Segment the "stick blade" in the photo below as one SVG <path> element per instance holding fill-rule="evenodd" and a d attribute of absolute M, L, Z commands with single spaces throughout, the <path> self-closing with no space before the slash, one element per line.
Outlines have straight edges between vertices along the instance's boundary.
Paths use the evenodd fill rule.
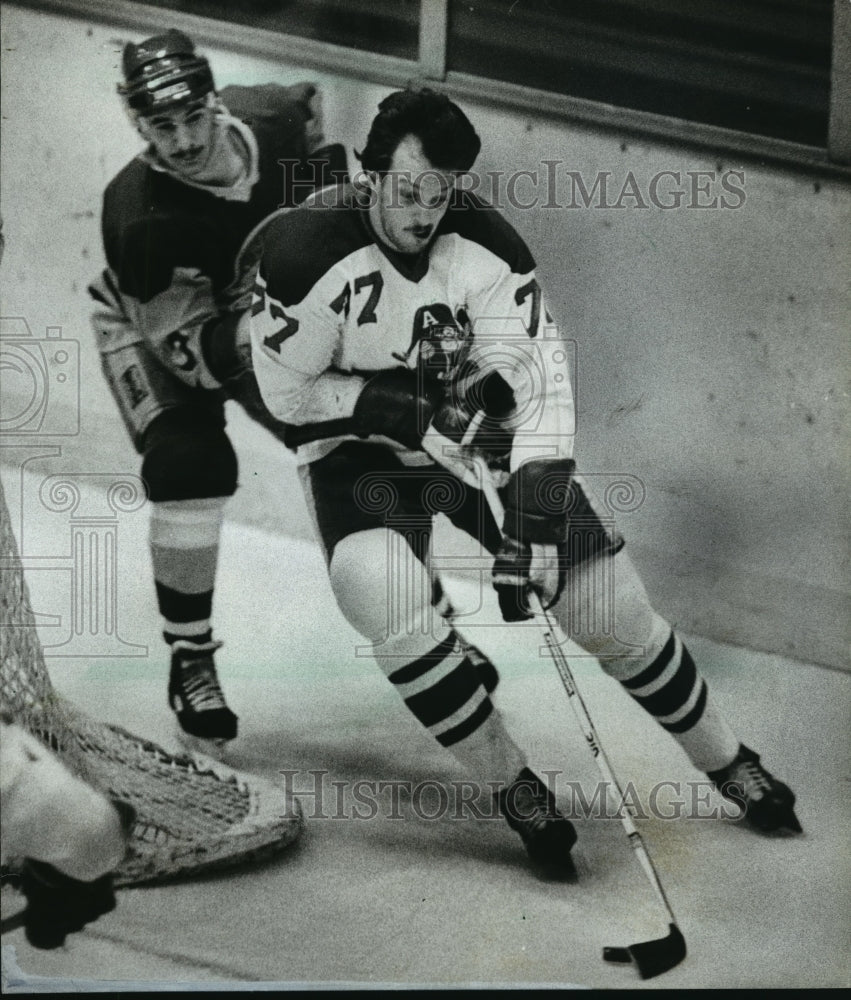
<path fill-rule="evenodd" d="M 604 948 L 603 957 L 607 962 L 623 964 L 629 962 L 634 963 L 642 979 L 652 978 L 669 970 L 683 961 L 687 952 L 685 940 L 677 925 L 672 923 L 669 926 L 670 932 L 666 937 L 630 945 L 625 948 L 613 947 Z"/>

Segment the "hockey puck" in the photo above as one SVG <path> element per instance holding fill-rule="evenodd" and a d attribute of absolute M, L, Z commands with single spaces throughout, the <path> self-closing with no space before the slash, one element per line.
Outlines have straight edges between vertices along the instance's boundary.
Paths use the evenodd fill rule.
<path fill-rule="evenodd" d="M 603 960 L 610 963 L 625 964 L 629 964 L 632 960 L 631 956 L 627 948 L 610 946 L 603 947 Z"/>

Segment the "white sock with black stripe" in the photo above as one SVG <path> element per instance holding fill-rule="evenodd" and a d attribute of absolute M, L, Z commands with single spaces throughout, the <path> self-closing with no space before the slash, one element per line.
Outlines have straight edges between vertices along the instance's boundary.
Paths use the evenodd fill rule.
<path fill-rule="evenodd" d="M 399 533 L 389 529 L 373 529 L 352 534 L 337 543 L 329 564 L 329 576 L 340 610 L 358 633 L 370 640 L 377 664 L 394 685 L 420 723 L 470 771 L 471 777 L 481 782 L 513 783 L 526 760 L 507 732 L 482 680 L 492 683 L 480 660 L 491 666 L 483 655 L 470 649 L 441 615 L 451 613 L 451 605 L 441 588 L 434 589 L 433 576 Z"/>
<path fill-rule="evenodd" d="M 475 666 L 454 630 L 447 628 L 444 638 L 421 655 L 400 666 L 398 658 L 388 659 L 377 657 L 409 709 L 441 745 L 445 747 L 480 780 L 511 783 L 525 765 L 525 758 L 506 730 L 498 711 L 494 706 Z"/>
<path fill-rule="evenodd" d="M 734 759 L 740 743 L 710 698 L 706 682 L 700 675 L 688 650 L 676 634 L 670 631 L 667 641 L 651 662 L 630 676 L 618 678 L 626 690 L 656 721 L 678 741 L 696 767 L 705 772 L 724 767 Z"/>
<path fill-rule="evenodd" d="M 458 634 L 458 638 L 467 656 L 476 668 L 479 677 L 490 695 L 498 685 L 500 679 L 498 670 L 489 658 L 464 637 Z M 456 611 L 444 589 L 440 578 L 435 574 L 432 580 L 432 606 L 436 614 L 452 626 L 454 622 Z"/>

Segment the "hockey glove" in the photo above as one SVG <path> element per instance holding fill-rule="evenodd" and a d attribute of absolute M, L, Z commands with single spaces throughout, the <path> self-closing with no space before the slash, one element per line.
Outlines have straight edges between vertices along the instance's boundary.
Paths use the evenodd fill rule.
<path fill-rule="evenodd" d="M 529 589 L 536 593 L 545 609 L 553 606 L 560 597 L 566 580 L 567 524 L 570 479 L 575 467 L 573 460 L 530 460 L 510 475 L 502 494 L 505 511 L 502 543 L 496 555 L 493 570 L 493 581 L 503 619 L 508 622 L 518 621 L 533 617 L 529 602 Z"/>
<path fill-rule="evenodd" d="M 34 947 L 47 950 L 62 946 L 68 934 L 80 931 L 84 926 L 114 909 L 116 905 L 111 874 L 104 875 L 90 882 L 81 881 L 66 875 L 47 863 L 26 859 L 21 876 L 21 889 L 28 902 L 23 916 L 26 939 Z"/>
<path fill-rule="evenodd" d="M 502 426 L 502 422 L 515 408 L 515 396 L 511 387 L 497 370 L 483 374 L 477 370 L 452 386 L 436 411 L 423 437 L 422 448 L 435 460 L 471 486 L 479 487 L 479 478 L 474 459 L 481 455 L 496 474 L 508 464 L 514 434 Z"/>
<path fill-rule="evenodd" d="M 421 449 L 423 436 L 445 392 L 441 384 L 405 367 L 376 372 L 364 385 L 356 402 L 351 419 L 351 433 L 364 437 L 375 435 L 385 436 L 413 450 Z"/>
<path fill-rule="evenodd" d="M 246 372 L 251 370 L 251 351 L 247 313 L 234 312 L 209 320 L 204 326 L 201 332 L 201 349 L 204 363 L 210 374 L 223 386 L 229 381 L 238 379 Z"/>
<path fill-rule="evenodd" d="M 33 947 L 46 950 L 53 949 L 63 945 L 68 934 L 76 932 L 116 907 L 112 874 L 108 872 L 92 881 L 79 880 L 66 874 L 47 862 L 25 858 L 20 875 L 20 889 L 28 903 L 22 917 L 26 938 Z M 128 803 L 113 799 L 112 804 L 118 815 L 125 844 L 129 842 L 136 819 L 136 810 Z"/>

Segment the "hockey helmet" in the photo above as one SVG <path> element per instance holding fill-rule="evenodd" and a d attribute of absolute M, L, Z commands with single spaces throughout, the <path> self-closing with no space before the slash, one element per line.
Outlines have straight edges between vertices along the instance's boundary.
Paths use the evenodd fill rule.
<path fill-rule="evenodd" d="M 138 44 L 128 42 L 123 51 L 122 62 L 124 81 L 118 85 L 118 91 L 131 111 L 144 116 L 171 109 L 190 100 L 196 100 L 215 90 L 211 69 L 207 59 L 196 54 L 194 44 L 186 34 L 176 29 L 170 29 L 164 33 L 149 38 Z"/>

